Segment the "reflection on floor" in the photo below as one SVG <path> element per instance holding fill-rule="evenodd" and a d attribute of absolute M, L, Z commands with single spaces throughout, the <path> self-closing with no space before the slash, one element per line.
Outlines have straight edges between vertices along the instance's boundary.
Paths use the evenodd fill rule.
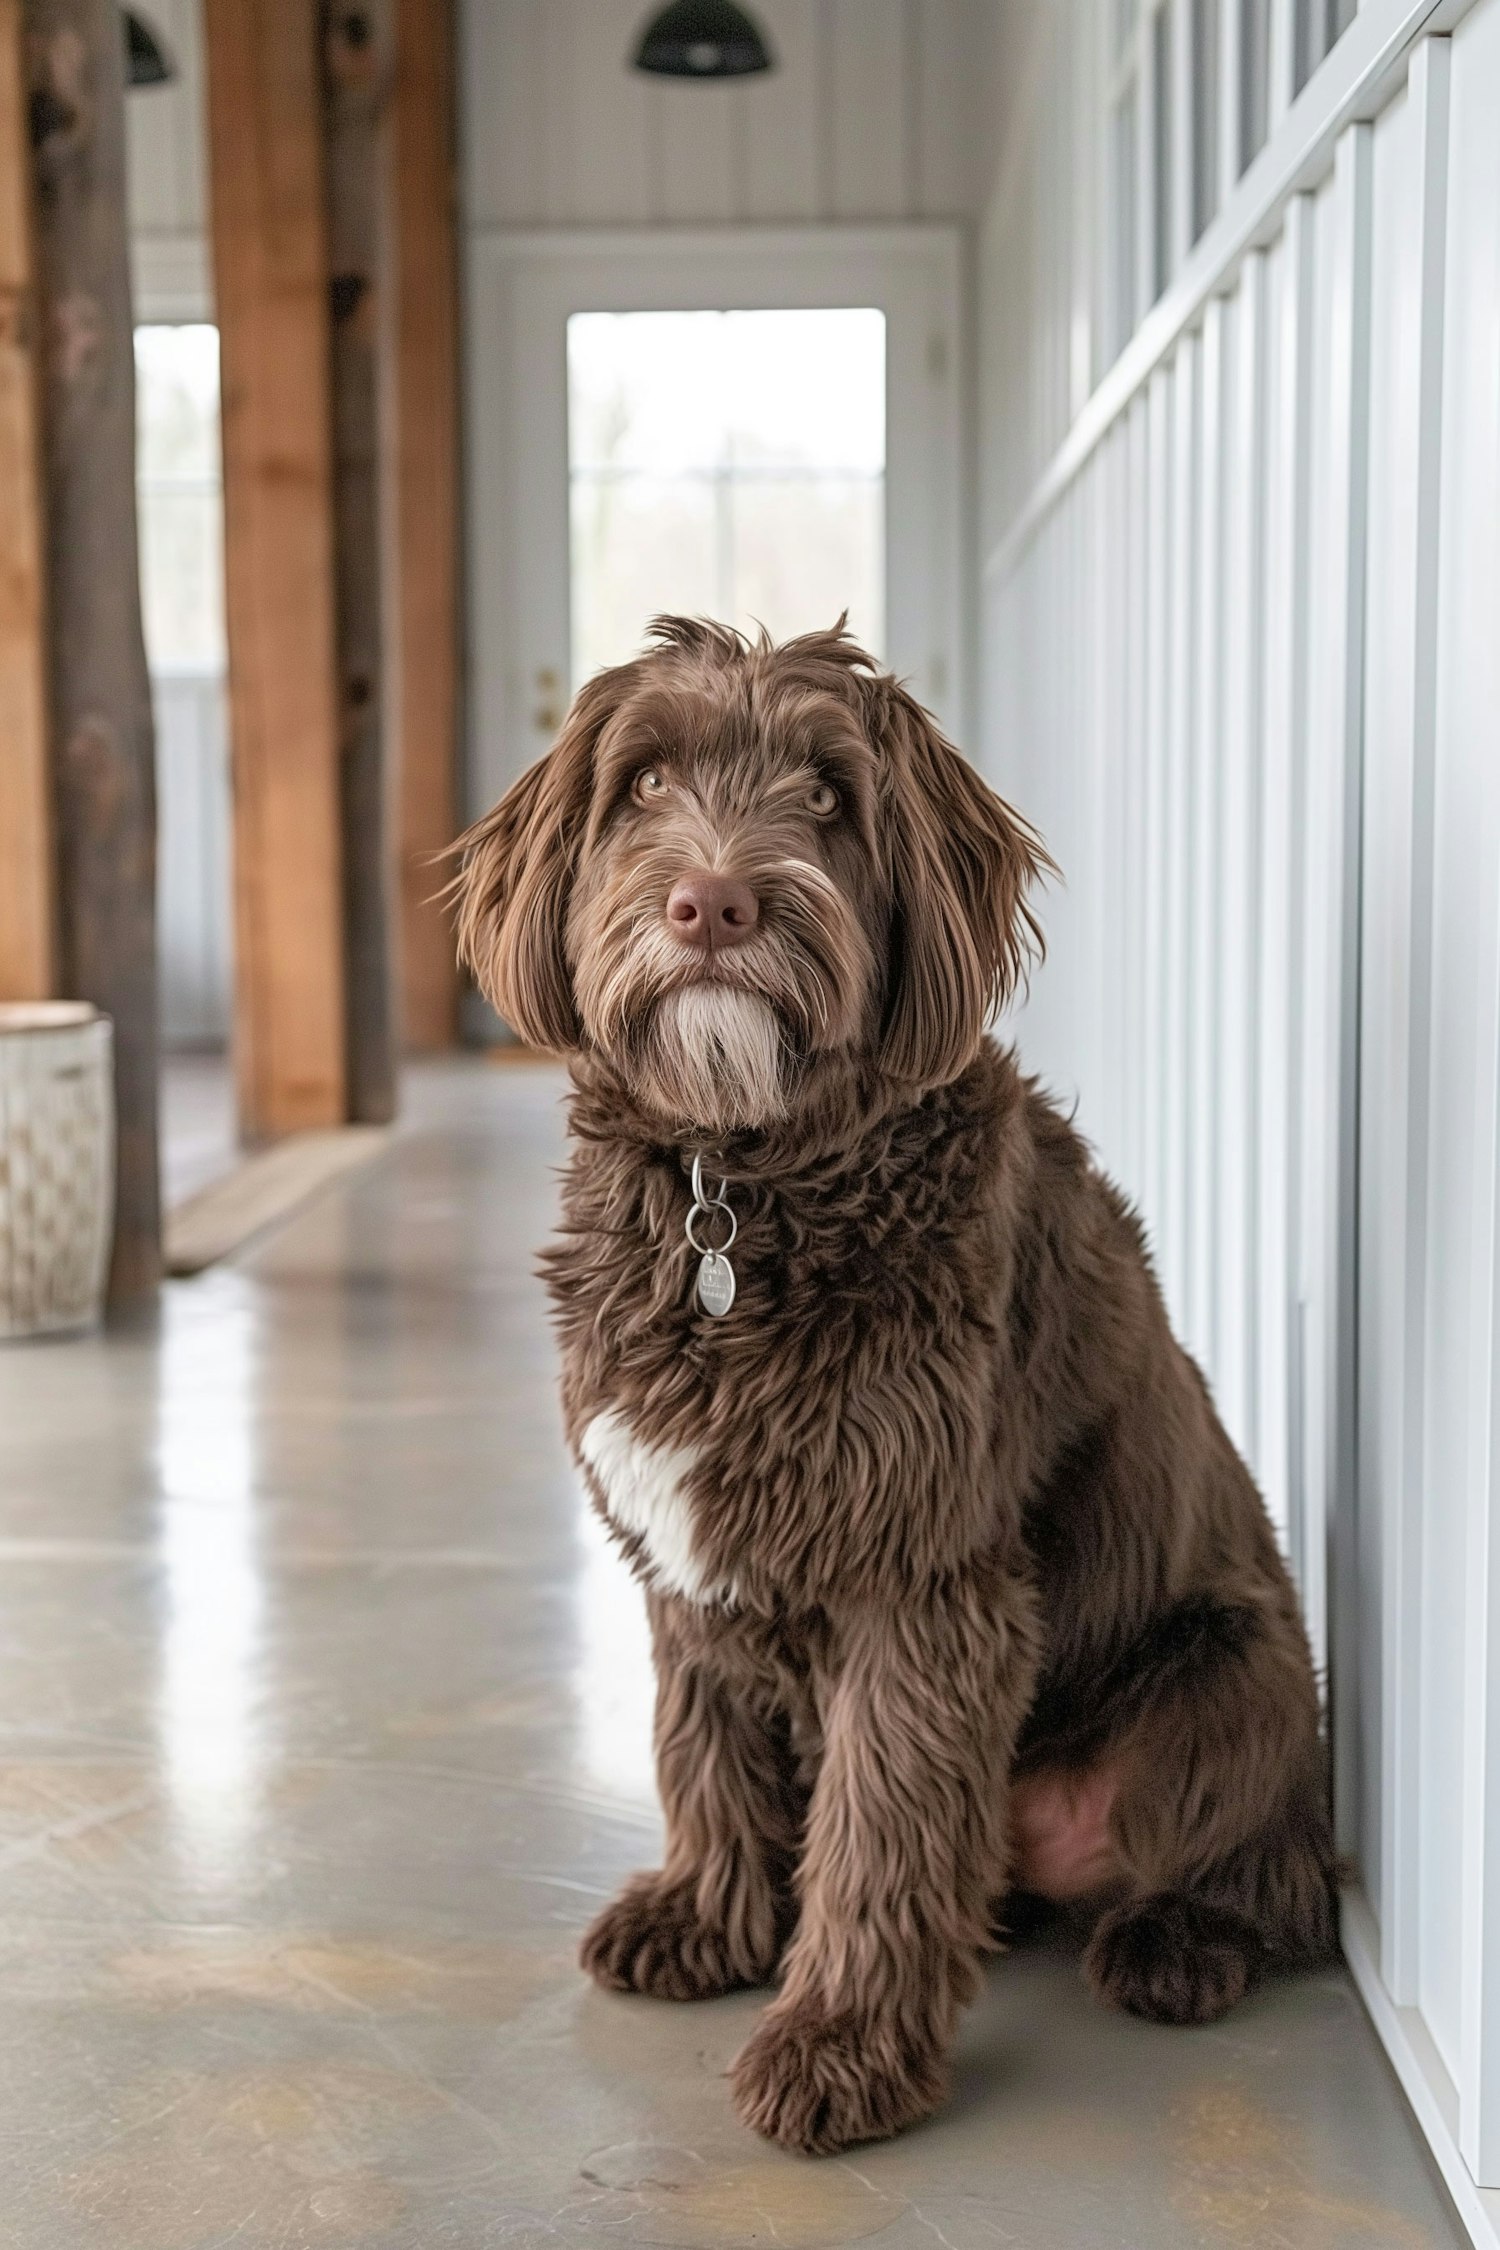
<path fill-rule="evenodd" d="M 163 1209 L 172 1210 L 198 1190 L 231 1171 L 239 1157 L 233 1070 L 227 1051 L 193 1050 L 164 1055 L 160 1083 L 162 1187 Z"/>
<path fill-rule="evenodd" d="M 0 2195 L 4 2240 L 34 2250 L 198 2250 L 356 2243 L 394 2250 L 521 2244 L 829 2245 L 878 2240 L 892 2250 L 1089 2250 L 1096 2246 L 1448 2246 L 1458 2238 L 1346 1977 L 1335 1972 L 1263 1992 L 1218 2028 L 1185 2034 L 1110 2018 L 1090 2006 L 1067 1956 L 1027 1952 L 997 1963 L 964 2029 L 954 2101 L 935 2123 L 898 2143 L 818 2165 L 763 2147 L 733 2123 L 722 2072 L 761 2003 L 751 1995 L 691 2010 L 599 1995 L 574 1970 L 579 1926 L 624 1874 L 657 1849 L 638 1597 L 581 1509 L 557 1431 L 548 1334 L 530 1261 L 553 1207 L 560 1082 L 549 1070 L 473 1065 L 420 1076 L 403 1133 L 379 1162 L 335 1187 L 241 1261 L 169 1288 L 158 1329 L 0 1355 Z"/>

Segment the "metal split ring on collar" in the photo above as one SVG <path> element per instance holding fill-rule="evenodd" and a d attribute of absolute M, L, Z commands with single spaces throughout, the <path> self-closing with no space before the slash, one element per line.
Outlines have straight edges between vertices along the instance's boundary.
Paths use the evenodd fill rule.
<path fill-rule="evenodd" d="M 701 1309 L 720 1319 L 732 1308 L 736 1293 L 736 1279 L 727 1255 L 737 1239 L 738 1221 L 727 1197 L 727 1180 L 721 1179 L 712 1194 L 704 1186 L 702 1153 L 693 1156 L 691 1175 L 692 1201 L 685 1220 L 685 1237 L 700 1261 L 694 1292 Z M 721 1212 L 730 1224 L 726 1239 L 718 1247 L 701 1242 L 696 1231 L 697 1221 Z"/>
<path fill-rule="evenodd" d="M 737 1238 L 738 1228 L 737 1218 L 729 1204 L 717 1197 L 703 1203 L 696 1203 L 690 1208 L 685 1221 L 685 1234 L 693 1250 L 701 1256 L 710 1254 L 722 1258 L 733 1246 Z M 722 1212 L 729 1222 L 729 1231 L 726 1239 L 717 1245 L 707 1244 L 699 1240 L 695 1230 L 695 1222 L 701 1217 L 706 1217 L 715 1212 Z"/>
<path fill-rule="evenodd" d="M 702 1152 L 694 1152 L 691 1165 L 691 1190 L 695 1205 L 706 1208 L 713 1204 L 727 1208 L 727 1179 L 721 1178 L 712 1196 L 706 1192 L 703 1174 L 704 1158 Z"/>

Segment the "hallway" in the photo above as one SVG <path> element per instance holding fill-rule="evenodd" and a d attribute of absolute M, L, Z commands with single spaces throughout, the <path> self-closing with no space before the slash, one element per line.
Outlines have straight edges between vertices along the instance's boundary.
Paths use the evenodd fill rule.
<path fill-rule="evenodd" d="M 416 1071 L 396 1143 L 235 1264 L 167 1288 L 157 1330 L 8 1351 L 0 1360 L 0 1706 L 6 1729 L 0 1779 L 0 2098 L 4 2240 L 28 2250 L 206 2250 L 356 2243 L 405 2250 L 598 2241 L 1079 2250 L 1217 2245 L 1433 2250 L 1461 2240 L 1386 2062 L 1342 1971 L 1262 1993 L 1213 2030 L 1169 2032 L 1096 2012 L 1062 1952 L 1030 1951 L 997 1966 L 963 2033 L 955 2098 L 935 2123 L 898 2143 L 818 2166 L 761 2146 L 734 2124 L 721 2074 L 761 2003 L 749 1995 L 690 2011 L 599 1995 L 575 1971 L 577 1932 L 620 1877 L 655 1853 L 642 1628 L 635 1591 L 583 1511 L 561 1443 L 533 1252 L 551 1221 L 560 1075 L 475 1061 Z"/>

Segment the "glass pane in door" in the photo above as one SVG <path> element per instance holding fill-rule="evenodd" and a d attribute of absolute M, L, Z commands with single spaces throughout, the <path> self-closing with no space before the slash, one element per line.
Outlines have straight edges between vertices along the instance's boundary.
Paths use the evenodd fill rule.
<path fill-rule="evenodd" d="M 733 487 L 731 564 L 733 599 L 723 612 L 735 622 L 759 621 L 779 640 L 811 626 L 830 625 L 845 608 L 861 644 L 878 650 L 883 597 L 881 578 L 883 493 L 873 479 L 826 477 L 807 479 L 769 476 L 741 481 Z"/>
<path fill-rule="evenodd" d="M 639 649 L 650 617 L 663 610 L 712 615 L 752 632 L 762 622 L 775 637 L 831 625 L 846 608 L 853 632 L 880 654 L 885 623 L 885 316 L 870 307 L 813 310 L 579 313 L 568 324 L 571 626 L 573 685 Z"/>
<path fill-rule="evenodd" d="M 218 330 L 206 324 L 140 326 L 134 331 L 137 387 L 137 478 L 144 636 L 153 673 L 223 672 L 224 658 L 222 485 L 220 467 Z"/>

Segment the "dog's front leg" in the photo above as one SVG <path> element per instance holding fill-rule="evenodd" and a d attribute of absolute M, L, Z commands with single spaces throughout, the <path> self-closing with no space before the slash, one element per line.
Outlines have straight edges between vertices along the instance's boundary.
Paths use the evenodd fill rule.
<path fill-rule="evenodd" d="M 801 1917 L 785 1959 L 783 1989 L 731 2069 L 737 2107 L 746 2124 L 791 2147 L 818 2154 L 891 2134 L 933 2111 L 946 2091 L 946 2059 L 960 2008 L 973 1994 L 988 1941 L 988 1904 L 1004 1888 L 1006 1775 L 1035 1669 L 1027 1590 L 992 1578 L 849 1619 L 839 1637 L 836 1666 L 825 1697 L 824 1755 L 811 1802 L 801 1874 Z"/>
<path fill-rule="evenodd" d="M 591 1925 L 581 1948 L 582 1964 L 603 1986 L 675 1999 L 705 1998 L 772 1979 L 795 1916 L 792 1882 L 803 1804 L 787 1732 L 748 1634 L 723 1612 L 707 1615 L 673 1597 L 652 1595 L 649 1601 L 657 1682 L 655 1745 L 658 1784 L 666 1821 L 667 1847 L 663 1869 L 635 1877 Z"/>

